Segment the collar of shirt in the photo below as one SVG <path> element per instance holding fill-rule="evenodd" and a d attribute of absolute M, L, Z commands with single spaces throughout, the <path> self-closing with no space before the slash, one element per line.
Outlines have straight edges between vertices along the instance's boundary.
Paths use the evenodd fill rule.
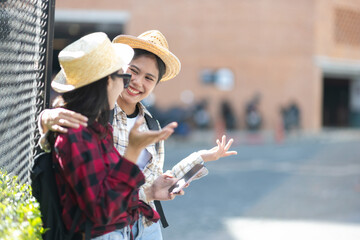
<path fill-rule="evenodd" d="M 126 114 L 120 107 L 116 102 L 114 110 L 115 119 L 116 117 L 117 119 L 121 118 L 126 120 L 127 115 Z M 151 114 L 141 102 L 138 102 L 136 106 L 137 106 L 139 110 L 139 114 L 137 115 L 144 116 L 146 114 L 147 114 L 152 117 L 152 115 Z"/>

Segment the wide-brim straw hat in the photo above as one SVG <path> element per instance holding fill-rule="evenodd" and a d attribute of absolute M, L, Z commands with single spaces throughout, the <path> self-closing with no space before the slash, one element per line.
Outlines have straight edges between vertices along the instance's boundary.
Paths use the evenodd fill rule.
<path fill-rule="evenodd" d="M 74 42 L 66 47 L 59 53 L 58 57 L 61 68 L 61 71 L 56 75 L 51 84 L 52 88 L 56 91 L 60 93 L 68 92 L 92 83 L 117 71 L 128 66 L 134 54 L 134 50 L 128 45 L 117 43 L 112 43 L 106 34 L 102 32 L 95 32 L 87 35 Z"/>
<path fill-rule="evenodd" d="M 146 50 L 158 56 L 165 64 L 166 68 L 165 73 L 160 81 L 166 81 L 171 79 L 175 77 L 179 73 L 181 68 L 181 64 L 179 60 L 173 53 L 169 51 L 169 47 L 166 39 L 160 31 L 156 30 L 152 30 L 144 32 L 137 37 L 129 35 L 120 35 L 114 38 L 113 41 L 115 43 L 121 43 L 126 44 L 130 46 L 135 49 L 136 48 Z"/>

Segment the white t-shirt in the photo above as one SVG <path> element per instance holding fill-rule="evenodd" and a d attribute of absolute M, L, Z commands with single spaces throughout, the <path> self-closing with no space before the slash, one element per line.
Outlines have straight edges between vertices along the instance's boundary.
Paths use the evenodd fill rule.
<path fill-rule="evenodd" d="M 137 163 L 138 167 L 142 170 L 144 169 L 147 163 L 148 163 L 152 156 L 151 155 L 145 148 L 144 150 L 142 150 L 138 158 Z M 138 118 L 138 116 L 137 116 L 133 118 L 131 118 L 127 117 L 127 129 L 129 133 L 135 123 Z"/>

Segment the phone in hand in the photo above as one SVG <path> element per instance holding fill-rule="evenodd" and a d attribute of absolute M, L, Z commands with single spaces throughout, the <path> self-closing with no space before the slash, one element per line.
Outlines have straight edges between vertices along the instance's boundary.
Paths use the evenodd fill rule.
<path fill-rule="evenodd" d="M 197 164 L 191 169 L 181 178 L 173 185 L 169 188 L 169 192 L 175 194 L 180 192 L 187 184 L 191 182 L 196 175 L 204 168 L 204 165 L 200 164 Z"/>

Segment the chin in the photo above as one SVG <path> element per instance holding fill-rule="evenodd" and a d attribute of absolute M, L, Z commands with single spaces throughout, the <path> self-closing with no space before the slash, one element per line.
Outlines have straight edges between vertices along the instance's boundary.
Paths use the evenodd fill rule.
<path fill-rule="evenodd" d="M 140 97 L 141 96 L 136 95 L 138 96 L 134 96 L 127 94 L 125 95 L 123 95 L 122 99 L 126 102 L 132 104 L 136 103 L 142 100 Z"/>

